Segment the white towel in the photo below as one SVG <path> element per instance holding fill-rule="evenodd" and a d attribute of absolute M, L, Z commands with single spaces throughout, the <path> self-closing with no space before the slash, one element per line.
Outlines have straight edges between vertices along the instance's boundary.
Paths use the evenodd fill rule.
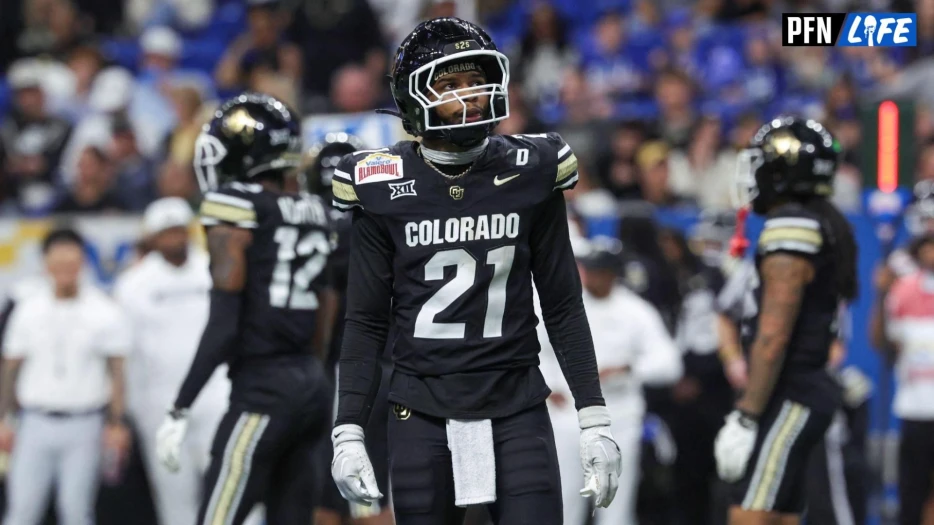
<path fill-rule="evenodd" d="M 451 452 L 455 490 L 455 502 L 457 506 L 491 503 L 496 500 L 495 454 L 491 420 L 457 420 L 447 419 L 446 424 L 448 446 Z"/>

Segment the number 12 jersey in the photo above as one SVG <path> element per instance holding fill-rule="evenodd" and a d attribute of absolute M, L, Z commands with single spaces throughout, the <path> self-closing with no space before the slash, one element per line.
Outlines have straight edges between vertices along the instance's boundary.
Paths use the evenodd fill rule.
<path fill-rule="evenodd" d="M 239 336 L 232 353 L 233 358 L 265 357 L 283 354 L 310 354 L 318 306 L 318 295 L 327 283 L 327 262 L 333 246 L 329 218 L 324 204 L 319 197 L 268 191 L 258 184 L 234 182 L 206 194 L 200 210 L 200 220 L 206 228 L 221 224 L 252 230 L 253 234 L 252 244 L 247 249 L 247 275 L 240 318 Z"/>
<path fill-rule="evenodd" d="M 334 206 L 354 212 L 347 296 L 347 311 L 340 377 L 341 404 L 337 424 L 360 422 L 369 409 L 371 385 L 358 379 L 372 376 L 372 361 L 362 356 L 380 351 L 392 324 L 392 347 L 394 367 L 389 400 L 423 413 L 448 418 L 488 418 L 508 416 L 541 402 L 550 394 L 538 369 L 537 319 L 533 305 L 532 276 L 541 297 L 543 312 L 554 346 L 576 358 L 593 361 L 592 342 L 582 305 L 580 282 L 570 245 L 563 189 L 573 188 L 577 180 L 577 161 L 570 148 L 556 133 L 540 135 L 494 136 L 466 175 L 454 178 L 442 176 L 421 158 L 417 142 L 402 142 L 390 148 L 357 152 L 344 157 L 333 176 Z M 596 389 L 574 392 L 582 406 L 602 403 L 594 364 L 590 380 L 571 383 L 596 385 Z"/>

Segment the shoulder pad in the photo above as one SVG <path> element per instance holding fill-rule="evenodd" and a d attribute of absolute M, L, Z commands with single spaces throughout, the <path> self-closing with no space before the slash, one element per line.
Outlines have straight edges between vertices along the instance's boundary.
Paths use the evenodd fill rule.
<path fill-rule="evenodd" d="M 824 240 L 819 216 L 796 203 L 784 205 L 770 212 L 766 219 L 763 229 L 758 241 L 758 251 L 762 255 L 777 251 L 786 251 L 809 255 L 817 254 L 821 250 Z"/>
<path fill-rule="evenodd" d="M 208 226 L 226 224 L 249 229 L 257 228 L 258 222 L 256 207 L 257 196 L 264 190 L 259 184 L 231 183 L 221 187 L 217 190 L 206 193 L 200 208 L 200 220 L 203 225 Z"/>
<path fill-rule="evenodd" d="M 561 191 L 572 189 L 578 181 L 577 159 L 571 148 L 558 133 L 554 132 L 539 134 L 523 134 L 507 136 L 509 138 L 537 149 L 542 169 L 547 169 L 549 174 L 553 177 L 553 191 Z"/>
<path fill-rule="evenodd" d="M 364 208 L 364 204 L 358 193 L 357 188 L 363 185 L 373 183 L 398 180 L 404 178 L 404 169 L 402 156 L 397 153 L 394 148 L 382 148 L 373 150 L 361 150 L 346 155 L 342 158 L 334 172 L 332 182 L 333 204 L 337 209 L 348 210 L 354 207 Z"/>

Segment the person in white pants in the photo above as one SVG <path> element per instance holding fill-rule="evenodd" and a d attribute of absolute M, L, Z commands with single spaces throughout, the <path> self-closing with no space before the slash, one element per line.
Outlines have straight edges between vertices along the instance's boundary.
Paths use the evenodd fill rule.
<path fill-rule="evenodd" d="M 153 491 L 160 525 L 187 525 L 196 523 L 204 475 L 209 463 L 212 440 L 218 424 L 226 409 L 229 386 L 224 369 L 218 369 L 193 407 L 180 472 L 170 473 L 157 460 L 155 441 L 157 430 L 192 361 L 208 316 L 211 283 L 207 256 L 200 249 L 190 246 L 188 227 L 194 217 L 188 204 L 180 198 L 164 198 L 151 203 L 144 215 L 144 233 L 152 250 L 118 278 L 114 294 L 131 322 L 135 336 L 128 362 L 129 384 L 129 411 L 138 428 L 141 448 Z"/>
<path fill-rule="evenodd" d="M 73 229 L 53 230 L 43 242 L 43 252 L 50 285 L 36 288 L 30 296 L 18 300 L 7 325 L 3 343 L 2 379 L 0 383 L 0 448 L 12 452 L 7 484 L 8 505 L 3 525 L 36 525 L 44 518 L 51 492 L 55 491 L 58 523 L 62 525 L 91 525 L 95 523 L 94 508 L 102 467 L 102 448 L 117 465 L 125 457 L 130 443 L 129 432 L 124 424 L 124 357 L 132 341 L 128 326 L 116 305 L 102 292 L 79 278 L 84 263 L 83 240 Z M 21 409 L 18 427 L 13 421 L 13 407 L 18 404 Z"/>
<path fill-rule="evenodd" d="M 594 516 L 596 525 L 632 525 L 636 523 L 635 500 L 639 479 L 641 442 L 645 404 L 642 393 L 642 384 L 657 385 L 672 384 L 680 378 L 683 370 L 680 352 L 666 329 L 658 312 L 647 302 L 617 283 L 620 266 L 620 242 L 606 237 L 574 244 L 584 289 L 583 300 L 593 338 L 604 397 L 613 420 L 612 432 L 620 447 L 622 466 L 616 498 L 607 509 L 598 509 Z M 545 331 L 540 322 L 539 337 L 543 347 L 541 369 L 553 393 L 548 403 L 554 429 L 561 475 L 565 525 L 583 524 L 590 509 L 588 501 L 579 495 L 580 481 L 583 474 L 578 456 L 579 433 L 576 413 L 568 385 L 564 380 Z"/>

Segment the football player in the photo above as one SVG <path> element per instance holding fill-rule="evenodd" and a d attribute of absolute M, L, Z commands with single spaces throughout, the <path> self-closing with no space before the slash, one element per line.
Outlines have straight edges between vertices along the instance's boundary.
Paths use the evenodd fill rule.
<path fill-rule="evenodd" d="M 421 23 L 399 46 L 392 70 L 391 90 L 406 131 L 423 139 L 376 150 L 362 150 L 343 158 L 333 176 L 334 205 L 353 212 L 346 321 L 340 361 L 338 412 L 332 439 L 335 448 L 331 474 L 345 498 L 363 504 L 381 497 L 364 444 L 364 431 L 380 381 L 378 360 L 392 325 L 393 370 L 389 398 L 393 406 L 388 431 L 392 496 L 396 522 L 401 525 L 461 522 L 467 504 L 487 504 L 495 523 L 561 523 L 561 487 L 554 440 L 545 400 L 550 393 L 539 370 L 532 278 L 540 294 L 543 317 L 578 408 L 585 495 L 604 508 L 614 499 L 620 467 L 619 450 L 610 433 L 610 419 L 600 388 L 592 340 L 583 306 L 581 286 L 570 244 L 564 192 L 577 182 L 577 159 L 559 135 L 492 136 L 496 124 L 508 116 L 508 60 L 479 26 L 456 18 L 438 18 Z"/>
<path fill-rule="evenodd" d="M 334 311 L 337 315 L 331 319 L 320 318 L 319 322 L 327 324 L 334 331 L 325 337 L 323 349 L 327 352 L 324 358 L 326 372 L 333 383 L 340 351 L 343 323 L 333 322 L 343 317 L 345 302 L 342 292 L 346 289 L 349 251 L 348 244 L 351 221 L 351 214 L 329 206 L 333 227 L 338 236 L 339 243 L 329 258 L 331 289 L 336 292 Z M 343 133 L 328 133 L 322 141 L 311 146 L 306 154 L 307 168 L 299 174 L 298 181 L 302 190 L 319 196 L 329 204 L 332 200 L 332 185 L 333 173 L 342 157 L 363 148 L 363 142 L 354 135 Z M 322 481 L 323 491 L 318 507 L 315 512 L 315 523 L 321 525 L 340 525 L 348 519 L 356 525 L 375 525 L 392 523 L 392 514 L 389 508 L 389 498 L 385 494 L 377 504 L 365 505 L 344 500 L 326 468 Z M 386 413 L 373 412 L 366 428 L 366 448 L 372 460 L 378 485 L 388 487 L 388 459 L 386 449 Z M 318 446 L 322 465 L 329 465 L 333 456 L 333 450 L 330 442 L 324 439 Z M 387 406 L 388 384 L 382 384 L 375 401 L 377 405 Z M 388 373 L 389 364 L 383 361 L 383 375 Z"/>
<path fill-rule="evenodd" d="M 206 231 L 212 281 L 209 318 L 194 359 L 173 406 L 158 431 L 157 454 L 169 470 L 179 469 L 179 450 L 186 431 L 188 409 L 218 365 L 227 362 L 231 381 L 230 403 L 215 436 L 198 523 L 240 524 L 257 501 L 265 503 L 268 524 L 305 525 L 312 519 L 313 449 L 328 428 L 331 396 L 322 367 L 311 351 L 319 301 L 317 293 L 325 282 L 325 268 L 332 243 L 327 209 L 320 198 L 283 191 L 285 175 L 300 163 L 301 140 L 298 116 L 280 101 L 267 95 L 244 93 L 222 104 L 196 141 L 195 170 L 204 195 L 200 215 Z"/>
<path fill-rule="evenodd" d="M 840 146 L 820 123 L 793 117 L 777 117 L 761 128 L 741 156 L 739 181 L 753 212 L 766 217 L 756 250 L 757 283 L 753 292 L 755 307 L 744 312 L 743 337 L 749 364 L 748 384 L 716 438 L 715 453 L 719 477 L 732 483 L 730 521 L 732 525 L 799 523 L 806 506 L 806 466 L 811 452 L 820 442 L 842 402 L 839 387 L 827 368 L 830 349 L 837 335 L 836 320 L 840 303 L 854 299 L 857 293 L 855 240 L 849 223 L 830 201 Z"/>

